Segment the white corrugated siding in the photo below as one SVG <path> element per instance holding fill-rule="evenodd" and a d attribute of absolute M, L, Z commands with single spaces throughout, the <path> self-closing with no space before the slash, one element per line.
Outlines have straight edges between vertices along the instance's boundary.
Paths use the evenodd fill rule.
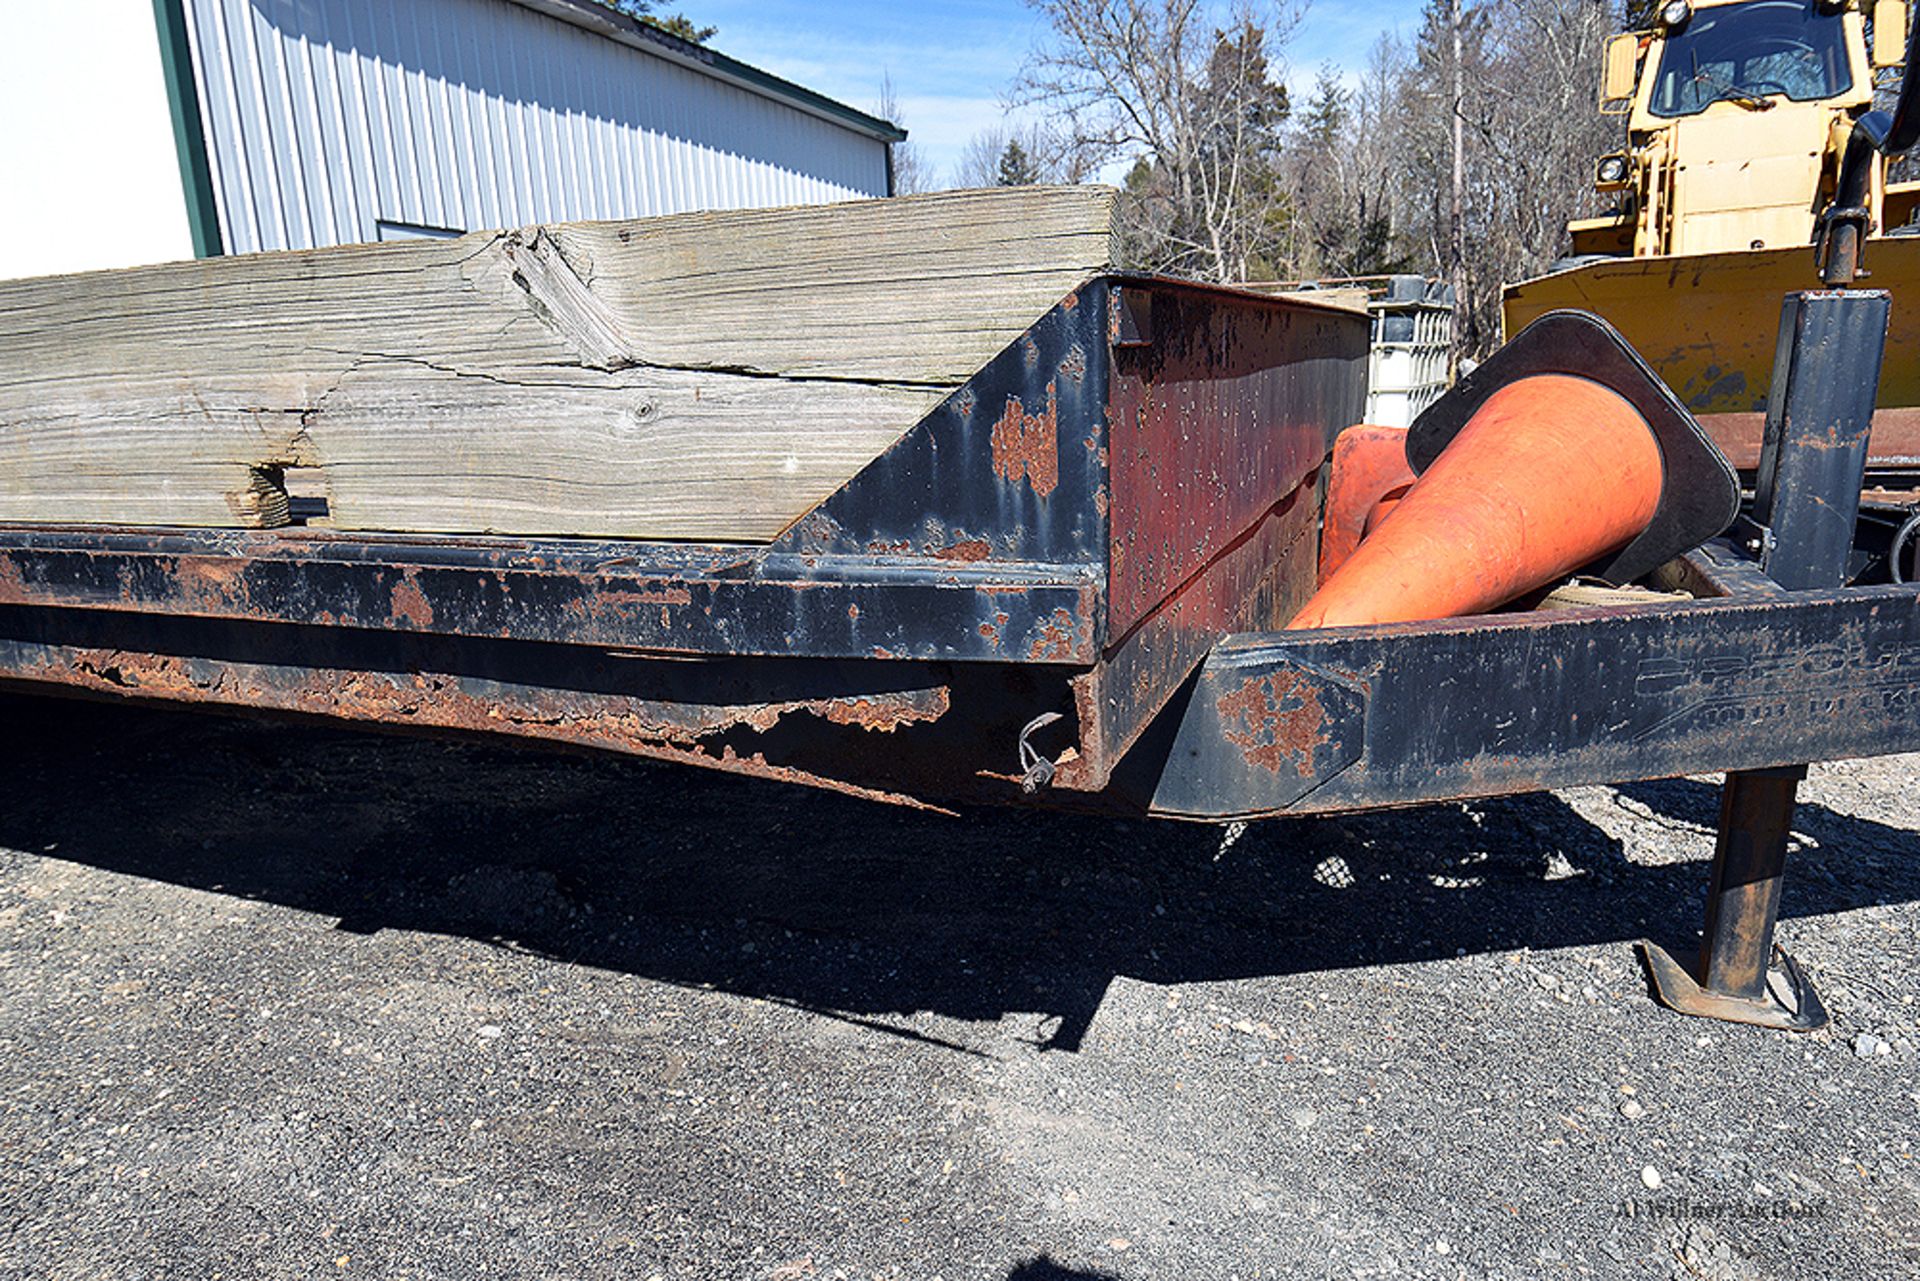
<path fill-rule="evenodd" d="M 750 91 L 503 0 L 188 0 L 194 55 L 225 249 L 243 252 L 377 240 L 384 224 L 463 231 L 547 222 L 820 202 L 885 194 L 886 156 L 883 142 Z"/>

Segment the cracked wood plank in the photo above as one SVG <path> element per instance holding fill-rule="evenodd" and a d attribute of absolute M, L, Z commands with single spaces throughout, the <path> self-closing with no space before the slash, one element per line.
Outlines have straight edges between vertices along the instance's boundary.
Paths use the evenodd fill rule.
<path fill-rule="evenodd" d="M 240 257 L 0 284 L 0 521 L 264 527 L 287 521 L 286 469 L 317 480 L 337 529 L 767 541 L 840 486 L 1067 293 L 1110 265 L 1112 192 L 1101 188 L 1016 188 L 813 207 L 554 226 L 422 241 Z"/>

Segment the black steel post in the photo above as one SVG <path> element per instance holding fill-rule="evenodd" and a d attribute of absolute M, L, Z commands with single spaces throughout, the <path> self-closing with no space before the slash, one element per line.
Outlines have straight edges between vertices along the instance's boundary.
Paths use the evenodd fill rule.
<path fill-rule="evenodd" d="M 1847 581 L 1890 310 L 1890 296 L 1884 291 L 1835 290 L 1788 294 L 1784 302 L 1754 502 L 1753 518 L 1762 531 L 1761 565 L 1767 576 L 1791 592 L 1842 587 Z M 1827 1017 L 1817 995 L 1791 959 L 1773 945 L 1787 848 L 1803 766 L 1727 774 L 1700 958 L 1693 974 L 1683 971 L 1665 952 L 1649 944 L 1644 951 L 1661 1002 L 1686 1013 L 1795 1030 L 1823 1027 Z M 1778 951 L 1788 993 L 1777 1000 L 1769 988 L 1769 963 Z"/>
<path fill-rule="evenodd" d="M 1765 996 L 1773 930 L 1776 923 L 1781 879 L 1795 806 L 1797 785 L 1807 774 L 1804 765 L 1776 769 L 1729 773 L 1723 788 L 1721 814 L 1698 971 L 1707 989 L 1755 1001 Z"/>
<path fill-rule="evenodd" d="M 1821 291 L 1788 295 L 1783 310 L 1756 485 L 1753 518 L 1763 528 L 1762 569 L 1788 590 L 1819 590 L 1842 586 L 1848 579 L 1862 482 L 1890 312 L 1890 295 L 1884 291 Z"/>

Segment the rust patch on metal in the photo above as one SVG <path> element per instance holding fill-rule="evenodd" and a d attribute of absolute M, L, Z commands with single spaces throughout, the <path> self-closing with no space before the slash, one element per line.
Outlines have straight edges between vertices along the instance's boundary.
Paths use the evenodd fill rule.
<path fill-rule="evenodd" d="M 418 630 L 431 630 L 434 622 L 434 612 L 430 603 L 420 588 L 414 571 L 408 570 L 392 589 L 390 615 L 396 623 L 403 622 Z"/>
<path fill-rule="evenodd" d="M 1314 778 L 1316 749 L 1332 741 L 1326 726 L 1327 718 L 1316 689 L 1295 671 L 1285 670 L 1247 680 L 1238 690 L 1219 698 L 1216 705 L 1226 739 L 1240 748 L 1247 761 L 1277 774 L 1284 764 L 1291 764 L 1301 778 Z"/>
<path fill-rule="evenodd" d="M 62 651 L 57 658 L 8 674 L 27 683 L 50 683 L 124 697 L 261 708 L 334 719 L 357 720 L 459 733 L 506 734 L 700 765 L 781 781 L 802 783 L 868 799 L 950 812 L 907 795 L 871 788 L 768 761 L 762 752 L 742 755 L 731 745 L 711 741 L 727 730 L 743 726 L 762 733 L 789 712 L 808 712 L 835 724 L 882 732 L 941 718 L 951 709 L 951 690 L 943 686 L 759 706 L 690 707 L 571 692 L 540 691 L 519 700 L 483 699 L 462 688 L 458 677 L 429 672 L 387 673 L 320 670 L 286 681 L 255 668 L 113 649 L 79 648 Z"/>
<path fill-rule="evenodd" d="M 905 725 L 931 722 L 939 719 L 951 709 L 951 695 L 947 686 L 938 686 L 927 690 L 903 691 L 867 696 L 830 699 L 801 705 L 804 710 L 821 716 L 832 724 L 857 726 L 867 730 L 890 733 Z"/>
<path fill-rule="evenodd" d="M 1057 383 L 1049 382 L 1046 390 L 1047 400 L 1045 410 L 1037 415 L 1027 413 L 1020 397 L 1010 395 L 1002 415 L 992 428 L 991 445 L 994 470 L 1004 481 L 1015 482 L 1024 477 L 1037 495 L 1044 498 L 1058 485 L 1058 454 Z"/>
<path fill-rule="evenodd" d="M 1087 370 L 1087 354 L 1079 344 L 1075 343 L 1069 349 L 1063 358 L 1059 367 L 1062 373 L 1077 383 L 1083 381 Z"/>
<path fill-rule="evenodd" d="M 202 698 L 220 689 L 221 682 L 202 683 L 195 678 L 186 660 L 178 657 L 108 650 L 84 650 L 76 653 L 71 665 L 72 672 L 81 679 L 70 683 L 90 685 L 100 689 L 190 701 Z"/>
<path fill-rule="evenodd" d="M 811 714 L 834 724 L 890 733 L 906 725 L 936 721 L 951 709 L 951 694 L 947 686 L 754 705 L 704 707 L 696 721 L 684 724 L 664 720 L 661 736 L 690 742 L 738 726 L 763 734 L 770 732 L 779 721 L 792 714 Z"/>
<path fill-rule="evenodd" d="M 1869 447 L 1869 464 L 1884 466 L 1908 466 L 1920 457 L 1920 407 L 1880 407 L 1874 411 Z M 1700 425 L 1736 468 L 1749 471 L 1758 468 L 1763 443 L 1765 414 L 1760 411 L 1698 414 Z"/>
<path fill-rule="evenodd" d="M 688 606 L 692 600 L 691 592 L 686 587 L 663 587 L 663 588 L 632 591 L 606 591 L 598 594 L 597 601 L 617 607 L 658 605 L 669 606 Z"/>
<path fill-rule="evenodd" d="M 979 634 L 997 650 L 1002 645 L 1002 631 L 1009 620 L 1009 615 L 1003 611 L 996 611 L 991 621 L 981 623 L 978 628 Z"/>
<path fill-rule="evenodd" d="M 932 554 L 939 559 L 972 563 L 987 559 L 991 553 L 991 545 L 985 539 L 970 539 L 957 542 L 949 546 L 937 550 Z"/>
<path fill-rule="evenodd" d="M 613 618 L 638 617 L 639 610 L 657 606 L 660 627 L 664 629 L 671 627 L 671 608 L 690 606 L 693 601 L 691 590 L 683 586 L 662 586 L 632 590 L 606 590 L 583 595 L 567 602 L 562 608 L 567 615 L 583 624 L 591 624 Z"/>
<path fill-rule="evenodd" d="M 1028 661 L 1042 662 L 1051 661 L 1062 662 L 1071 660 L 1074 654 L 1077 629 L 1073 618 L 1065 608 L 1055 609 L 1051 618 L 1040 620 L 1035 627 L 1035 634 L 1028 651 Z"/>
<path fill-rule="evenodd" d="M 234 590 L 242 586 L 246 570 L 246 562 L 236 558 L 189 557 L 175 563 L 174 572 L 184 594 L 190 597 L 203 593 L 213 600 L 221 602 L 230 601 L 245 593 Z"/>
<path fill-rule="evenodd" d="M 12 605 L 29 603 L 30 597 L 18 563 L 10 556 L 0 556 L 0 604 Z"/>
<path fill-rule="evenodd" d="M 1100 714 L 1101 685 L 1097 671 L 1074 676 L 1068 683 L 1074 706 L 1078 741 L 1055 760 L 1054 786 L 1073 791 L 1096 791 L 1105 786 L 1110 768 Z"/>

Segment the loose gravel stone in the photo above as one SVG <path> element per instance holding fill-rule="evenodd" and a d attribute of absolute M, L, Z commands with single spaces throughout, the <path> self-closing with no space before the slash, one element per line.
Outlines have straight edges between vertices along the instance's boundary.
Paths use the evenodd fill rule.
<path fill-rule="evenodd" d="M 0 1278 L 632 1277 L 644 1281 L 1259 1281 L 1298 1276 L 1462 1281 L 1893 1278 L 1920 1275 L 1920 1086 L 1912 1077 L 1920 976 L 1920 828 L 1913 757 L 1816 766 L 1802 790 L 1779 933 L 1824 995 L 1839 1030 L 1800 1037 L 1682 1018 L 1651 1003 L 1632 944 L 1698 929 L 1719 798 L 1714 781 L 1686 779 L 1339 818 L 1250 824 L 1229 847 L 1213 829 L 1026 810 L 936 815 L 664 765 L 0 694 Z"/>

